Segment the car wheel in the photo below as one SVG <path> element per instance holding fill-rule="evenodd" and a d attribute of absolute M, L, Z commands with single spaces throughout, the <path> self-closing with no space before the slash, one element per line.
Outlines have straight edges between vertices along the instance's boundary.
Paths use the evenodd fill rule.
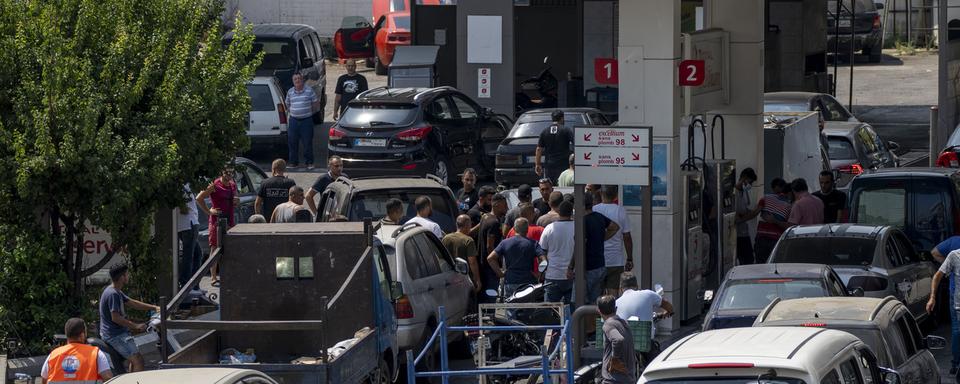
<path fill-rule="evenodd" d="M 366 383 L 373 384 L 387 384 L 392 383 L 394 378 L 390 374 L 390 366 L 382 356 L 376 370 L 370 374 L 367 378 Z"/>
<path fill-rule="evenodd" d="M 374 62 L 375 68 L 375 73 L 382 76 L 387 74 L 387 70 L 386 66 L 383 65 L 380 60 L 378 56 L 374 58 L 375 64 Z"/>
<path fill-rule="evenodd" d="M 864 48 L 863 53 L 867 56 L 870 63 L 878 63 L 882 61 L 882 43 L 878 45 L 870 48 Z"/>
<path fill-rule="evenodd" d="M 367 58 L 364 60 L 364 64 L 366 68 L 374 68 L 375 66 L 375 60 L 372 58 Z"/>
<path fill-rule="evenodd" d="M 441 179 L 444 185 L 449 185 L 450 183 L 452 170 L 448 161 L 445 156 L 441 155 L 435 155 L 433 169 L 431 173 Z"/>

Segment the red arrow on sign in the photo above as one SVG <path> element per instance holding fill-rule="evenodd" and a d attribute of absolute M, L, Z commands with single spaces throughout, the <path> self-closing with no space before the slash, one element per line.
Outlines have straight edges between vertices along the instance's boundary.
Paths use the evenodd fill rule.
<path fill-rule="evenodd" d="M 584 134 L 584 141 L 589 142 L 592 136 L 592 134 Z"/>
<path fill-rule="evenodd" d="M 633 143 L 634 142 L 639 142 L 640 136 L 635 134 L 632 134 Z"/>
<path fill-rule="evenodd" d="M 588 153 L 584 153 L 584 160 L 591 160 L 591 156 L 592 152 L 586 152 Z"/>
<path fill-rule="evenodd" d="M 639 154 L 635 153 L 632 153 L 633 157 L 634 162 L 635 161 L 638 161 L 640 159 Z"/>

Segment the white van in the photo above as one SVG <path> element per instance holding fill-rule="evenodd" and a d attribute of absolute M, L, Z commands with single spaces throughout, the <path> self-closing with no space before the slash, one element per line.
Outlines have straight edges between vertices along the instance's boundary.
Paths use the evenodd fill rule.
<path fill-rule="evenodd" d="M 284 103 L 284 95 L 275 77 L 271 76 L 256 76 L 246 85 L 251 103 L 251 107 L 247 124 L 247 135 L 252 142 L 286 143 L 287 123 L 287 116 Z"/>
<path fill-rule="evenodd" d="M 733 328 L 708 331 L 689 336 L 669 347 L 650 363 L 637 383 L 682 384 L 693 382 L 700 384 L 736 384 L 761 383 L 796 384 L 900 384 L 900 375 L 895 371 L 877 366 L 875 354 L 860 339 L 846 332 L 816 328 L 788 327 L 766 327 L 762 328 Z"/>

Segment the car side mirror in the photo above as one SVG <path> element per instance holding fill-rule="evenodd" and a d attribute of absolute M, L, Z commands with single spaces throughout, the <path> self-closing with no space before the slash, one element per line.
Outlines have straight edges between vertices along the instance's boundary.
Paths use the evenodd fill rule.
<path fill-rule="evenodd" d="M 463 274 L 468 274 L 469 270 L 469 269 L 467 261 L 466 261 L 461 258 L 456 258 L 455 261 L 455 269 L 458 273 Z"/>
<path fill-rule="evenodd" d="M 850 296 L 857 297 L 864 297 L 864 291 L 862 287 L 857 287 L 848 291 Z"/>
<path fill-rule="evenodd" d="M 930 336 L 926 336 L 924 340 L 926 345 L 927 349 L 934 350 L 940 350 L 945 348 L 947 344 L 945 338 L 932 335 L 928 335 Z"/>
<path fill-rule="evenodd" d="M 391 300 L 394 301 L 398 300 L 404 295 L 403 291 L 403 287 L 401 282 L 400 282 L 395 281 L 391 283 Z"/>
<path fill-rule="evenodd" d="M 883 367 L 879 367 L 881 379 L 884 384 L 901 384 L 901 377 L 899 373 L 895 370 L 888 368 Z"/>
<path fill-rule="evenodd" d="M 483 116 L 488 118 L 494 116 L 495 114 L 495 113 L 492 109 L 488 107 L 484 107 L 483 110 Z"/>
<path fill-rule="evenodd" d="M 893 152 L 898 152 L 900 149 L 900 145 L 896 142 L 892 141 L 888 141 L 887 144 L 889 150 Z"/>

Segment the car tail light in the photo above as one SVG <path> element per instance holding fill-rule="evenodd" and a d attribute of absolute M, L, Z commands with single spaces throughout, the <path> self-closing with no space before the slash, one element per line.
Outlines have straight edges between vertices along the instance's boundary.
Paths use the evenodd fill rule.
<path fill-rule="evenodd" d="M 810 322 L 806 323 L 802 323 L 801 326 L 806 327 L 826 327 L 826 324 L 824 323 L 817 323 Z"/>
<path fill-rule="evenodd" d="M 402 166 L 402 169 L 405 170 L 415 170 L 417 166 L 417 164 L 415 163 L 409 163 L 411 164 L 406 164 Z"/>
<path fill-rule="evenodd" d="M 879 15 L 875 15 L 873 18 L 873 28 L 875 29 L 879 29 L 881 26 L 881 19 Z"/>
<path fill-rule="evenodd" d="M 940 154 L 937 160 L 936 165 L 939 167 L 943 167 L 956 168 L 960 167 L 960 158 L 955 151 L 951 150 L 946 150 Z"/>
<path fill-rule="evenodd" d="M 410 142 L 416 142 L 424 140 L 432 130 L 432 126 L 426 125 L 406 130 L 401 132 L 396 135 L 396 139 L 403 141 Z"/>
<path fill-rule="evenodd" d="M 280 124 L 287 124 L 287 116 L 285 108 L 285 105 L 282 103 L 278 103 L 277 106 Z"/>
<path fill-rule="evenodd" d="M 839 171 L 842 173 L 855 175 L 859 175 L 863 173 L 863 167 L 858 163 L 853 163 L 855 164 L 847 165 L 839 167 Z"/>
<path fill-rule="evenodd" d="M 345 132 L 341 130 L 335 125 L 329 129 L 329 140 L 331 141 L 335 141 L 344 139 L 346 136 L 346 132 Z"/>
<path fill-rule="evenodd" d="M 387 41 L 390 42 L 406 42 L 410 40 L 410 37 L 408 33 L 403 33 L 401 34 L 389 34 L 387 37 Z"/>
<path fill-rule="evenodd" d="M 694 364 L 689 364 L 688 367 L 690 369 L 706 369 L 729 368 L 751 368 L 755 367 L 753 363 L 696 363 Z"/>
<path fill-rule="evenodd" d="M 396 301 L 394 305 L 395 315 L 397 319 L 409 319 L 414 317 L 414 312 L 411 304 L 409 299 L 405 294 Z"/>

